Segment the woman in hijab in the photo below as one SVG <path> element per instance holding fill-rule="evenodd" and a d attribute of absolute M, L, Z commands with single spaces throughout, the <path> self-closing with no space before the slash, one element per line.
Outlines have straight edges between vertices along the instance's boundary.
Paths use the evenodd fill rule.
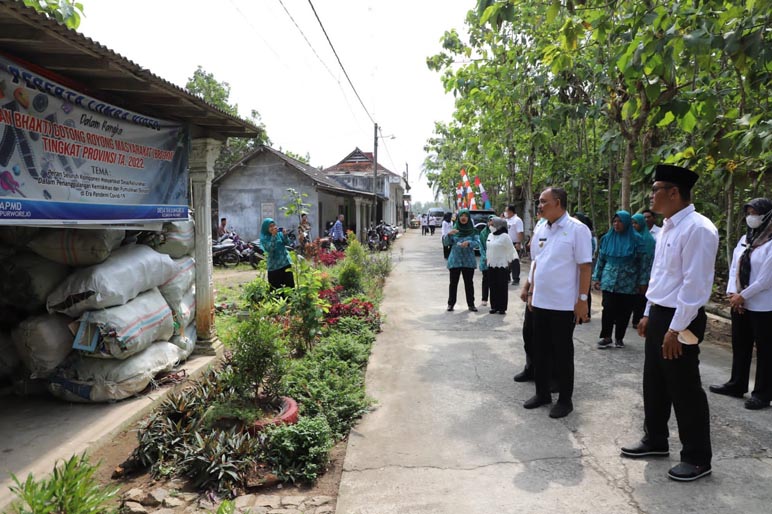
<path fill-rule="evenodd" d="M 445 259 L 447 260 L 450 253 L 451 247 L 444 244 L 444 239 L 453 227 L 452 218 L 452 212 L 446 212 L 443 217 L 443 220 L 441 226 L 441 235 L 443 239 L 443 254 Z"/>
<path fill-rule="evenodd" d="M 263 248 L 267 266 L 268 276 L 268 281 L 272 289 L 276 289 L 284 287 L 294 287 L 294 281 L 291 269 L 291 262 L 284 235 L 278 231 L 278 228 L 272 218 L 265 218 L 262 223 L 260 241 Z"/>
<path fill-rule="evenodd" d="M 635 230 L 642 238 L 643 251 L 646 255 L 646 261 L 649 265 L 648 273 L 653 262 L 656 240 L 650 232 L 646 223 L 645 217 L 643 213 L 638 213 L 632 216 L 632 225 Z M 645 295 L 647 286 L 643 286 L 636 299 L 632 315 L 632 327 L 637 329 L 637 324 L 643 316 L 647 300 Z"/>
<path fill-rule="evenodd" d="M 490 227 L 493 216 L 489 216 L 487 222 L 480 232 L 479 235 L 479 251 L 480 255 L 479 264 L 479 269 L 482 275 L 482 297 L 481 306 L 487 306 L 489 293 L 489 280 L 488 267 L 486 259 L 487 239 L 491 232 Z"/>
<path fill-rule="evenodd" d="M 711 385 L 709 389 L 715 393 L 741 398 L 748 389 L 749 376 L 754 341 L 757 349 L 757 362 L 754 388 L 749 399 L 745 403 L 745 408 L 755 410 L 768 407 L 772 398 L 772 315 L 772 242 L 772 201 L 765 198 L 757 198 L 744 205 L 747 232 L 740 239 L 733 255 L 727 288 L 732 310 L 732 347 L 733 351 L 731 379 L 723 385 Z"/>
<path fill-rule="evenodd" d="M 487 238 L 486 245 L 486 257 L 488 269 L 488 281 L 490 292 L 490 313 L 505 314 L 508 306 L 508 291 L 510 263 L 516 259 L 516 250 L 509 237 L 506 218 L 493 217 L 490 222 L 493 230 Z"/>
<path fill-rule="evenodd" d="M 593 275 L 593 288 L 602 290 L 602 326 L 599 340 L 597 345 L 600 350 L 612 347 L 612 330 L 615 337 L 613 347 L 624 348 L 623 340 L 637 296 L 648 283 L 651 261 L 645 262 L 642 237 L 632 228 L 632 218 L 629 212 L 620 209 L 612 220 L 612 226 L 601 240 L 599 253 Z"/>
<path fill-rule="evenodd" d="M 479 237 L 472 223 L 470 214 L 468 209 L 461 209 L 458 213 L 454 226 L 443 239 L 443 244 L 451 248 L 447 263 L 450 274 L 449 293 L 447 311 L 453 311 L 457 296 L 457 290 L 460 276 L 463 275 L 465 291 L 468 309 L 474 312 L 478 310 L 474 303 L 474 292 L 473 277 L 476 261 L 474 249 L 479 247 Z"/>

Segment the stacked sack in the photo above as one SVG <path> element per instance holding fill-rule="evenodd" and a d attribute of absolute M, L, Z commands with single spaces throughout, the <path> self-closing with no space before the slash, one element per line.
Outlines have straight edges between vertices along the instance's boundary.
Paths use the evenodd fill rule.
<path fill-rule="evenodd" d="M 170 371 L 192 353 L 195 343 L 194 260 L 184 255 L 193 249 L 192 222 L 166 223 L 157 250 L 141 244 L 119 246 L 124 239 L 124 232 L 116 230 L 53 229 L 0 230 L 0 239 L 12 238 L 13 255 L 0 255 L 0 272 L 5 272 L 0 293 L 14 291 L 16 296 L 5 294 L 22 313 L 16 316 L 22 320 L 11 332 L 12 345 L 8 345 L 0 318 L 0 378 L 19 362 L 27 368 L 20 374 L 28 379 L 44 380 L 48 390 L 58 397 L 73 401 L 99 402 L 120 400 L 143 391 L 158 373 Z M 9 346 L 17 351 L 12 355 L 3 348 Z"/>
<path fill-rule="evenodd" d="M 5 250 L 0 258 L 0 297 L 2 301 L 0 321 L 0 330 L 8 330 L 17 358 L 10 358 L 7 349 L 2 349 L 4 365 L 0 371 L 0 380 L 10 375 L 16 394 L 24 395 L 43 390 L 47 379 L 71 352 L 72 338 L 67 328 L 71 320 L 65 316 L 45 313 L 46 298 L 69 274 L 72 267 L 93 264 L 104 261 L 120 243 L 124 236 L 124 231 L 101 230 L 77 231 L 65 229 L 43 229 L 27 227 L 3 227 L 0 234 Z"/>

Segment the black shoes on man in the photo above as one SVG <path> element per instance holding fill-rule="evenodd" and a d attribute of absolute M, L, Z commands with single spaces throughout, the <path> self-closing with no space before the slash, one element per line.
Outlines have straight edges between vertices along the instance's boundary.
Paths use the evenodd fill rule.
<path fill-rule="evenodd" d="M 742 391 L 736 387 L 729 383 L 719 385 L 710 385 L 709 390 L 713 393 L 732 397 L 739 398 L 743 398 L 745 391 Z"/>
<path fill-rule="evenodd" d="M 685 462 L 681 462 L 669 470 L 667 475 L 670 479 L 684 482 L 693 481 L 708 475 L 712 472 L 711 465 L 709 464 L 701 466 Z M 621 452 L 624 456 L 632 458 L 649 457 L 666 457 L 670 454 L 667 446 L 655 446 L 642 441 L 637 444 L 621 448 Z"/>
<path fill-rule="evenodd" d="M 669 456 L 669 448 L 666 446 L 659 447 L 651 445 L 648 443 L 642 441 L 637 444 L 621 448 L 621 453 L 628 457 L 635 458 L 647 456 Z"/>

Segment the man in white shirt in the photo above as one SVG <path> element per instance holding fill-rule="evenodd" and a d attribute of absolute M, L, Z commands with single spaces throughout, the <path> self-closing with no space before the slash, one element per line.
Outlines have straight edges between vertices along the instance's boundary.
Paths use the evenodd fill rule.
<path fill-rule="evenodd" d="M 512 379 L 516 382 L 524 382 L 533 381 L 535 377 L 533 359 L 534 349 L 533 318 L 532 309 L 526 305 L 523 322 L 522 333 L 526 361 L 523 370 L 515 375 Z M 542 217 L 540 208 L 538 208 L 536 216 L 538 220 L 532 231 L 531 242 L 529 246 L 531 262 L 529 272 L 521 290 L 520 298 L 524 303 L 528 304 L 528 297 L 532 295 L 531 286 L 531 277 L 535 260 L 546 240 L 541 238 L 538 233 L 542 226 L 546 224 L 546 219 Z"/>
<path fill-rule="evenodd" d="M 661 229 L 656 223 L 656 216 L 654 212 L 650 209 L 646 209 L 642 211 L 648 229 L 650 233 L 656 240 L 657 236 Z"/>
<path fill-rule="evenodd" d="M 643 376 L 644 406 L 644 436 L 638 444 L 622 448 L 622 454 L 629 457 L 668 456 L 668 422 L 672 406 L 675 411 L 682 447 L 681 462 L 668 471 L 668 478 L 679 481 L 691 481 L 710 474 L 712 454 L 710 438 L 709 409 L 706 394 L 702 388 L 699 370 L 699 342 L 703 339 L 707 321 L 703 306 L 709 299 L 713 284 L 715 260 L 719 241 L 717 229 L 709 219 L 696 212 L 691 202 L 691 189 L 699 177 L 690 170 L 674 166 L 657 165 L 651 196 L 652 209 L 665 217 L 663 228 L 658 237 L 648 290 L 646 311 L 638 326 L 638 333 L 645 338 L 645 358 Z"/>
<path fill-rule="evenodd" d="M 510 265 L 511 276 L 513 285 L 519 284 L 520 278 L 520 268 L 519 253 L 524 235 L 524 228 L 522 220 L 518 217 L 515 211 L 515 206 L 509 203 L 504 214 L 507 221 L 507 225 L 508 233 L 516 251 L 516 257 Z"/>
<path fill-rule="evenodd" d="M 552 376 L 557 378 L 559 397 L 549 414 L 552 418 L 565 418 L 573 409 L 574 356 L 573 335 L 575 323 L 581 323 L 588 320 L 588 297 L 586 293 L 590 286 L 592 254 L 591 232 L 583 223 L 566 213 L 567 195 L 563 188 L 551 187 L 540 194 L 539 203 L 543 215 L 547 222 L 538 232 L 539 242 L 533 241 L 541 247 L 533 266 L 531 293 L 528 304 L 533 310 L 533 329 L 538 338 L 534 348 L 536 394 L 524 403 L 525 408 L 532 409 L 552 402 L 549 383 Z"/>

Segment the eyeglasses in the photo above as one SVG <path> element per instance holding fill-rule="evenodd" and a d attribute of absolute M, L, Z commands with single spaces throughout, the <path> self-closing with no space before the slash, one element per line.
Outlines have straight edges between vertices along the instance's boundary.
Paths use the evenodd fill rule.
<path fill-rule="evenodd" d="M 670 189 L 677 186 L 671 185 L 664 185 L 660 186 L 653 186 L 651 189 L 652 194 L 656 194 L 659 190 L 664 189 Z"/>

